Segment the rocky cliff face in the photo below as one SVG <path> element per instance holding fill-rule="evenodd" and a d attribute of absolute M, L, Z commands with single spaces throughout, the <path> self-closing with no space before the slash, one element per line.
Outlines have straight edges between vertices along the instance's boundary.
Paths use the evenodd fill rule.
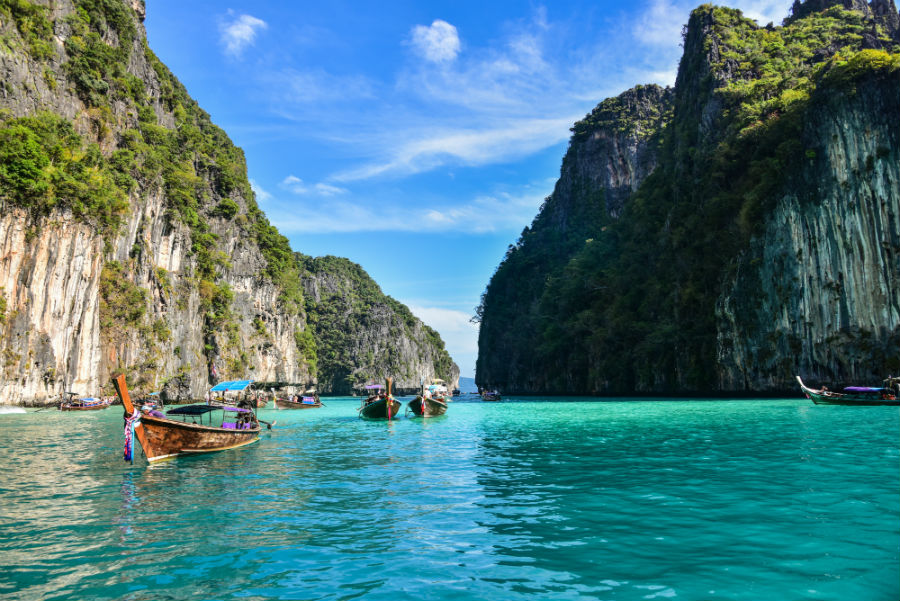
<path fill-rule="evenodd" d="M 606 123 L 601 139 L 617 132 L 641 130 L 653 143 L 636 152 L 625 143 L 596 156 L 581 151 L 590 117 L 576 126 L 556 192 L 492 277 L 480 308 L 478 383 L 512 392 L 617 393 L 789 391 L 796 373 L 811 378 L 872 380 L 900 367 L 896 238 L 898 214 L 897 133 L 900 127 L 898 99 L 897 8 L 888 0 L 868 4 L 798 3 L 783 27 L 761 28 L 733 10 L 704 5 L 690 16 L 676 87 L 651 106 Z M 631 165 L 644 163 L 624 185 L 609 175 L 611 165 Z M 560 192 L 576 163 L 584 186 Z M 663 116 L 642 122 L 640 113 Z M 607 219 L 584 219 L 599 212 Z"/>
<path fill-rule="evenodd" d="M 453 387 L 458 387 L 459 369 L 445 350 L 438 334 L 411 314 L 407 307 L 382 293 L 378 286 L 360 266 L 346 259 L 328 256 L 316 258 L 301 258 L 306 271 L 304 278 L 307 314 L 318 339 L 319 390 L 324 393 L 344 395 L 363 394 L 367 383 L 384 383 L 387 376 L 392 377 L 394 394 L 414 394 L 420 390 L 422 381 L 429 383 L 435 378 L 441 378 Z"/>
<path fill-rule="evenodd" d="M 247 181 L 243 155 L 209 119 L 146 45 L 142 2 L 22 2 L 0 5 L 0 70 L 4 81 L 0 96 L 0 296 L 0 403 L 42 403 L 66 390 L 95 395 L 107 389 L 112 372 L 125 371 L 132 386 L 149 392 L 176 378 L 180 396 L 200 397 L 214 379 L 240 378 L 305 383 L 316 382 L 316 332 L 307 324 L 301 266 L 286 242 L 258 209 Z M 439 338 L 426 345 L 431 355 L 446 354 Z"/>
<path fill-rule="evenodd" d="M 615 221 L 632 193 L 655 167 L 659 143 L 659 133 L 671 115 L 672 90 L 654 85 L 640 86 L 603 102 L 572 128 L 573 135 L 562 165 L 560 177 L 551 196 L 547 198 L 539 214 L 508 252 L 488 286 L 478 310 L 480 321 L 477 373 L 479 386 L 491 388 L 501 385 L 505 390 L 534 391 L 545 390 L 547 369 L 534 352 L 534 341 L 542 327 L 536 322 L 546 282 L 559 276 L 561 270 L 589 239 Z"/>
<path fill-rule="evenodd" d="M 815 104 L 803 126 L 804 147 L 814 149 L 815 157 L 804 162 L 794 184 L 779 200 L 766 221 L 764 231 L 738 260 L 736 274 L 727 280 L 717 304 L 718 362 L 722 390 L 760 390 L 784 388 L 786 375 L 797 373 L 820 382 L 857 381 L 880 382 L 885 370 L 894 372 L 900 364 L 900 198 L 900 127 L 900 80 L 895 73 L 887 77 L 876 75 L 861 79 L 850 93 L 836 93 Z"/>

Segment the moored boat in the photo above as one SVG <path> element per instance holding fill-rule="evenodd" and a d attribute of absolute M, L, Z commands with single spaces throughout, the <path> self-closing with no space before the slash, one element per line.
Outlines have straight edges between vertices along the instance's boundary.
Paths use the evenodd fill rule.
<path fill-rule="evenodd" d="M 275 406 L 280 409 L 306 409 L 321 408 L 323 404 L 314 390 L 308 390 L 302 395 L 297 395 L 287 398 L 276 398 L 274 401 Z"/>
<path fill-rule="evenodd" d="M 434 417 L 445 414 L 447 408 L 447 402 L 449 398 L 447 394 L 447 389 L 442 380 L 438 379 L 433 380 L 431 385 L 425 387 L 423 378 L 422 383 L 422 390 L 420 394 L 408 404 L 407 415 L 411 412 L 415 417 Z"/>
<path fill-rule="evenodd" d="M 823 386 L 818 390 L 807 387 L 798 375 L 796 379 L 805 395 L 816 404 L 823 405 L 848 405 L 871 406 L 882 406 L 887 405 L 900 406 L 900 377 L 887 377 L 882 387 L 851 386 L 845 387 L 839 391 L 832 391 Z"/>
<path fill-rule="evenodd" d="M 61 402 L 58 408 L 61 411 L 77 411 L 100 410 L 108 408 L 112 403 L 112 399 L 92 397 L 86 397 L 76 398 L 78 393 L 72 392 L 66 392 L 67 398 Z"/>
<path fill-rule="evenodd" d="M 228 450 L 256 442 L 259 438 L 260 423 L 248 402 L 238 406 L 219 404 L 204 404 L 180 406 L 165 413 L 155 410 L 139 410 L 135 408 L 128 393 L 124 375 L 119 375 L 112 381 L 125 409 L 126 429 L 125 459 L 133 462 L 133 438 L 138 439 L 149 462 L 153 462 L 177 456 Z"/>
<path fill-rule="evenodd" d="M 366 386 L 367 390 L 374 391 L 374 393 L 362 402 L 359 412 L 360 417 L 371 419 L 386 419 L 390 420 L 397 416 L 402 404 L 394 399 L 391 394 L 391 389 L 392 379 L 387 377 L 385 394 L 379 391 L 383 388 L 379 385 L 372 385 Z"/>
<path fill-rule="evenodd" d="M 442 415 L 447 411 L 447 404 L 442 400 L 436 399 L 420 395 L 408 403 L 408 407 L 416 417 L 434 417 Z"/>
<path fill-rule="evenodd" d="M 502 399 L 500 393 L 496 390 L 489 391 L 485 390 L 481 392 L 481 397 L 483 401 L 501 401 Z"/>

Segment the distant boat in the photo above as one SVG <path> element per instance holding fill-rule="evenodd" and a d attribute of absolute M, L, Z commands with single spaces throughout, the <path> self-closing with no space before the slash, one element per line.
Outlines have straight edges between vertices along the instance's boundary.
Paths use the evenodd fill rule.
<path fill-rule="evenodd" d="M 315 389 L 308 389 L 303 395 L 299 395 L 289 398 L 276 398 L 274 401 L 276 407 L 280 409 L 302 409 L 321 408 L 323 404 L 316 393 Z"/>
<path fill-rule="evenodd" d="M 818 390 L 812 389 L 806 386 L 798 375 L 796 378 L 802 390 L 815 404 L 826 405 L 848 405 L 871 406 L 882 406 L 887 405 L 900 406 L 900 378 L 890 377 L 884 381 L 884 385 L 880 387 L 848 386 L 839 391 L 831 391 L 824 387 Z"/>
<path fill-rule="evenodd" d="M 491 391 L 486 390 L 481 392 L 481 397 L 483 401 L 501 401 L 502 398 L 499 392 L 495 390 Z"/>
<path fill-rule="evenodd" d="M 367 385 L 366 389 L 374 393 L 363 401 L 359 411 L 360 417 L 371 419 L 386 419 L 390 420 L 397 416 L 402 404 L 394 399 L 391 394 L 391 390 L 392 378 L 387 378 L 386 393 L 381 393 L 382 387 L 379 385 Z"/>
<path fill-rule="evenodd" d="M 141 411 L 135 408 L 128 393 L 124 375 L 120 375 L 112 381 L 124 407 L 126 418 L 126 436 L 125 459 L 133 462 L 133 440 L 137 438 L 149 462 L 153 462 L 177 456 L 212 452 L 232 449 L 256 442 L 259 438 L 260 424 L 249 402 L 242 402 L 240 406 L 220 404 L 200 404 L 180 406 L 164 414 L 156 410 Z M 168 416 L 178 416 L 178 420 Z"/>
<path fill-rule="evenodd" d="M 88 397 L 76 398 L 78 393 L 72 392 L 64 392 L 67 396 L 66 400 L 62 401 L 58 408 L 61 411 L 77 411 L 100 410 L 107 409 L 112 403 L 112 399 L 105 399 L 93 397 Z"/>

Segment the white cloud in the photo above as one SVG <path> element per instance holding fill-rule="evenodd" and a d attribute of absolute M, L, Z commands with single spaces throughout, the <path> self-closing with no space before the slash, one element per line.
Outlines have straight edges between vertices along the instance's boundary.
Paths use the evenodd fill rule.
<path fill-rule="evenodd" d="M 651 0 L 649 8 L 639 17 L 639 21 L 635 23 L 633 31 L 636 38 L 645 44 L 654 45 L 666 45 L 677 44 L 680 40 L 682 24 L 687 22 L 689 13 L 669 0 Z"/>
<path fill-rule="evenodd" d="M 436 19 L 429 27 L 418 25 L 413 28 L 411 34 L 411 43 L 426 60 L 437 63 L 443 63 L 455 60 L 460 51 L 460 41 L 456 27 L 440 19 Z"/>
<path fill-rule="evenodd" d="M 293 175 L 288 175 L 280 184 L 281 187 L 295 194 L 306 194 L 309 188 L 304 184 L 303 180 Z"/>
<path fill-rule="evenodd" d="M 475 362 L 478 350 L 478 326 L 470 321 L 472 314 L 460 311 L 436 307 L 429 307 L 407 303 L 411 312 L 426 324 L 439 332 L 447 350 L 460 367 L 463 375 L 474 374 Z"/>
<path fill-rule="evenodd" d="M 533 119 L 525 121 L 509 119 L 495 121 L 490 129 L 447 129 L 439 131 L 415 130 L 408 132 L 394 132 L 393 145 L 387 143 L 383 144 L 385 159 L 333 175 L 333 180 L 347 182 L 367 179 L 382 175 L 406 175 L 427 171 L 451 162 L 471 166 L 476 166 L 513 160 L 543 149 L 568 139 L 570 135 L 569 126 L 582 115 L 571 114 L 564 117 L 553 119 Z"/>
<path fill-rule="evenodd" d="M 236 57 L 240 56 L 246 47 L 253 44 L 258 32 L 268 27 L 267 22 L 247 14 L 236 15 L 230 10 L 227 17 L 222 19 L 219 25 L 221 43 L 225 46 L 226 53 Z"/>
<path fill-rule="evenodd" d="M 339 102 L 344 103 L 375 98 L 375 84 L 363 75 L 334 75 L 319 69 L 300 70 L 292 69 L 286 69 L 264 76 L 268 83 L 286 105 L 304 105 L 327 104 Z M 284 114 L 285 118 L 293 115 Z"/>
<path fill-rule="evenodd" d="M 290 200 L 276 199 L 268 195 L 261 203 L 271 221 L 278 224 L 279 230 L 286 234 L 313 231 L 320 233 L 341 233 L 387 231 L 421 232 L 436 229 L 481 233 L 497 231 L 518 231 L 531 222 L 553 185 L 550 181 L 524 186 L 516 192 L 498 192 L 451 205 L 412 208 L 400 202 L 373 202 L 366 200 L 331 198 L 325 211 L 318 197 L 337 195 L 305 186 L 299 178 L 290 176 L 279 186 L 292 193 L 299 188 L 298 197 Z M 339 188 L 341 194 L 350 195 L 348 191 Z M 318 184 L 324 189 L 328 184 Z"/>
<path fill-rule="evenodd" d="M 785 17 L 789 15 L 793 0 L 734 0 L 728 5 L 740 9 L 746 17 L 756 20 L 760 25 L 764 25 L 770 22 L 779 25 Z"/>
<path fill-rule="evenodd" d="M 342 194 L 346 194 L 348 192 L 346 189 L 324 183 L 317 183 L 314 187 L 314 189 L 319 195 L 324 196 L 334 196 Z"/>
<path fill-rule="evenodd" d="M 298 195 L 334 196 L 347 193 L 347 190 L 327 183 L 318 183 L 311 186 L 306 184 L 302 179 L 292 174 L 288 176 L 279 184 L 281 188 L 287 190 L 293 194 Z"/>
<path fill-rule="evenodd" d="M 640 42 L 652 46 L 667 46 L 676 47 L 681 41 L 681 31 L 683 24 L 688 22 L 691 11 L 697 3 L 674 0 L 650 0 L 644 11 L 637 16 L 637 21 L 633 24 L 632 33 Z M 771 22 L 778 24 L 788 15 L 793 0 L 731 0 L 727 5 L 740 10 L 747 17 L 756 21 L 761 25 Z"/>
<path fill-rule="evenodd" d="M 250 185 L 256 196 L 258 202 L 265 202 L 272 199 L 272 195 L 261 187 L 257 182 L 250 178 L 249 180 Z"/>

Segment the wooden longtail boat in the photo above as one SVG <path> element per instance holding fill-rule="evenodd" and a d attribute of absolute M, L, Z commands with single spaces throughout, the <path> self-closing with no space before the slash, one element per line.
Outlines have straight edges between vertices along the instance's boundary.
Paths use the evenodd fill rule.
<path fill-rule="evenodd" d="M 446 412 L 448 407 L 445 401 L 439 398 L 430 398 L 419 395 L 413 400 L 409 402 L 408 407 L 416 417 L 434 417 L 442 415 Z"/>
<path fill-rule="evenodd" d="M 500 401 L 502 398 L 498 391 L 484 391 L 480 394 L 483 401 Z"/>
<path fill-rule="evenodd" d="M 66 392 L 67 399 L 60 403 L 58 409 L 61 411 L 78 411 L 101 410 L 108 408 L 112 403 L 112 399 L 103 399 L 91 397 L 81 398 L 75 398 L 78 393 L 70 392 Z"/>
<path fill-rule="evenodd" d="M 318 396 L 302 396 L 298 402 L 290 399 L 280 398 L 275 398 L 275 406 L 280 409 L 306 409 L 319 408 L 323 406 Z"/>
<path fill-rule="evenodd" d="M 135 422 L 133 431 L 150 463 L 177 456 L 219 451 L 236 448 L 255 442 L 259 439 L 260 427 L 258 419 L 250 408 L 224 405 L 193 405 L 181 406 L 168 411 L 168 415 L 181 416 L 185 421 L 170 418 L 158 411 L 137 411 L 131 401 L 123 374 L 113 379 L 113 383 L 125 409 L 126 421 L 139 417 L 139 421 Z M 222 411 L 222 420 L 213 419 L 212 412 Z M 130 451 L 126 448 L 126 461 Z M 208 424 L 203 423 L 205 417 L 209 420 Z"/>
<path fill-rule="evenodd" d="M 391 378 L 387 378 L 386 394 L 375 394 L 364 400 L 359 410 L 360 417 L 371 419 L 386 419 L 390 420 L 397 416 L 402 406 L 402 404 L 394 399 L 391 394 Z"/>
<path fill-rule="evenodd" d="M 888 377 L 882 387 L 868 387 L 854 386 L 846 387 L 840 391 L 830 391 L 824 387 L 818 390 L 812 389 L 806 386 L 798 375 L 796 378 L 804 394 L 816 404 L 827 405 L 848 405 L 871 406 L 881 406 L 885 405 L 900 406 L 900 378 Z"/>

